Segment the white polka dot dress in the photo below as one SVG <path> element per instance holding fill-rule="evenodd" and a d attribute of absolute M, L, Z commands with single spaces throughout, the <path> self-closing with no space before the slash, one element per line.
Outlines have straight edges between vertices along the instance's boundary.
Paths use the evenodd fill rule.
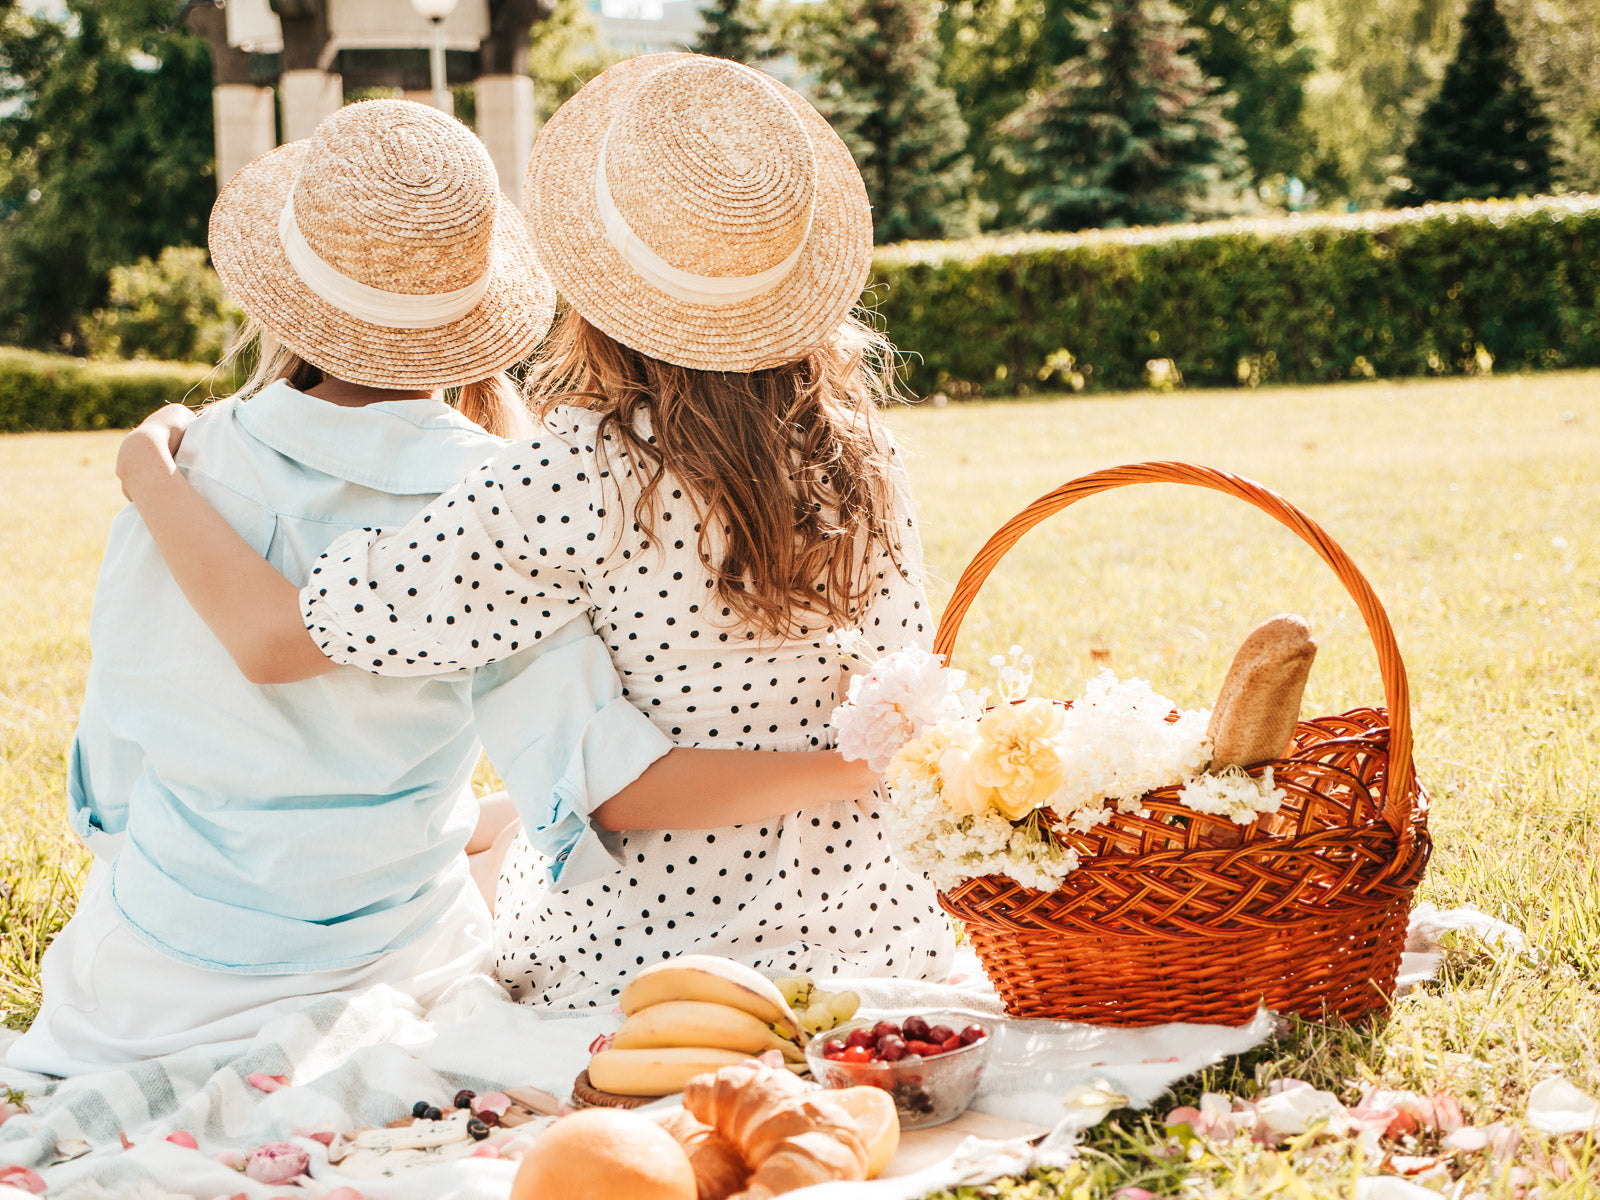
<path fill-rule="evenodd" d="M 609 647 L 628 698 L 678 745 L 797 751 L 831 744 L 828 716 L 848 686 L 846 670 L 827 645 L 825 623 L 780 641 L 745 628 L 722 604 L 700 556 L 696 508 L 669 475 L 661 486 L 654 546 L 631 519 L 639 485 L 625 454 L 597 435 L 598 413 L 559 408 L 538 441 L 515 443 L 396 534 L 353 533 L 333 544 L 301 594 L 307 626 L 332 659 L 384 674 L 421 674 L 485 663 L 535 643 L 571 619 L 587 615 Z M 518 999 L 567 1007 L 609 1004 L 627 976 L 642 965 L 691 950 L 728 955 L 764 970 L 938 978 L 947 972 L 954 940 L 927 880 L 892 859 L 879 819 L 841 802 L 762 823 L 708 830 L 648 831 L 604 835 L 619 860 L 614 872 L 563 889 L 550 886 L 543 861 L 520 835 L 508 855 L 497 893 L 496 936 L 499 975 Z M 901 565 L 875 546 L 870 568 L 878 584 L 860 626 L 881 650 L 931 642 L 932 627 L 921 582 L 921 550 L 905 479 L 891 444 Z"/>

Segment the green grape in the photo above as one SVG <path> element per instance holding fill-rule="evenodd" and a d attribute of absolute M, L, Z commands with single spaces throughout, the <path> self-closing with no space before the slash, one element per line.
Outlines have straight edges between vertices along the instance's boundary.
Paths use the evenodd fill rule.
<path fill-rule="evenodd" d="M 816 1035 L 834 1027 L 835 1021 L 826 1001 L 813 1004 L 805 1010 L 801 1018 L 802 1028 L 809 1034 Z"/>
<path fill-rule="evenodd" d="M 848 990 L 832 995 L 828 1001 L 829 1007 L 833 1017 L 835 1025 L 850 1020 L 856 1013 L 860 1007 L 861 999 L 857 993 Z"/>
<path fill-rule="evenodd" d="M 807 982 L 804 977 L 791 976 L 778 979 L 776 984 L 785 1001 L 791 1008 L 796 1006 L 801 994 L 802 986 Z"/>

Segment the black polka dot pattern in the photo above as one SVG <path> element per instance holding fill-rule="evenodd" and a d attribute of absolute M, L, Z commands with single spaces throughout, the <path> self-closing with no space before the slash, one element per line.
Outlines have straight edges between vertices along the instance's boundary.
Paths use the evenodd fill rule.
<path fill-rule="evenodd" d="M 849 681 L 825 640 L 832 628 L 821 623 L 782 641 L 748 630 L 721 604 L 699 554 L 697 512 L 676 481 L 664 480 L 655 545 L 630 518 L 640 484 L 625 454 L 597 433 L 597 416 L 586 410 L 560 409 L 538 441 L 514 444 L 392 536 L 355 532 L 332 544 L 301 595 L 307 626 L 331 659 L 381 674 L 428 674 L 489 663 L 547 637 L 570 620 L 587 617 L 609 648 L 627 697 L 678 745 L 794 751 L 830 745 L 829 716 Z M 841 803 L 758 826 L 623 835 L 623 865 L 610 877 L 560 891 L 546 890 L 544 867 L 525 838 L 517 838 L 500 880 L 496 935 L 500 978 L 521 999 L 573 1007 L 610 1003 L 625 976 L 643 963 L 692 950 L 729 955 L 766 970 L 938 977 L 947 969 L 953 941 L 929 883 L 894 862 L 877 819 Z M 861 627 L 881 650 L 932 642 L 918 536 L 903 469 L 891 445 L 902 566 L 876 546 L 870 564 L 875 586 Z"/>

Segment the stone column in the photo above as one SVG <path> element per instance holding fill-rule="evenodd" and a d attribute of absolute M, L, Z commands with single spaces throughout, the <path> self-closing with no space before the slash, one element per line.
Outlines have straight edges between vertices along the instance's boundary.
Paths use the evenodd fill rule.
<path fill-rule="evenodd" d="M 334 52 L 329 43 L 324 0 L 271 0 L 272 9 L 279 15 L 283 36 L 279 90 L 284 142 L 293 141 L 309 136 L 323 119 L 339 108 L 343 101 L 343 84 L 340 75 L 333 70 Z"/>
<path fill-rule="evenodd" d="M 269 87 L 246 84 L 219 84 L 213 91 L 216 156 L 216 174 L 219 190 L 239 169 L 276 147 L 276 112 L 273 90 Z"/>
<path fill-rule="evenodd" d="M 502 190 L 514 201 L 521 205 L 523 180 L 536 132 L 533 83 L 529 74 L 529 37 L 533 21 L 547 17 L 549 10 L 540 0 L 490 0 L 490 33 L 481 44 L 480 76 L 475 85 L 477 133 L 485 144 L 498 174 Z"/>
<path fill-rule="evenodd" d="M 219 189 L 243 166 L 277 146 L 273 88 L 254 82 L 249 65 L 249 54 L 228 44 L 224 12 L 211 3 L 190 5 L 183 13 L 189 29 L 209 41 L 214 75 L 213 101 L 216 178 Z"/>

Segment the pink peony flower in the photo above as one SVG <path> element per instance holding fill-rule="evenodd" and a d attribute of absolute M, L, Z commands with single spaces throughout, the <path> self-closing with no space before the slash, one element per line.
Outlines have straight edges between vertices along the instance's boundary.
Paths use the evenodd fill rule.
<path fill-rule="evenodd" d="M 835 709 L 830 720 L 838 732 L 838 749 L 845 759 L 866 761 L 872 770 L 882 773 L 897 750 L 920 731 L 948 714 L 954 690 L 965 676 L 945 669 L 941 658 L 913 645 L 880 658 L 865 672 L 852 676 L 846 702 Z"/>
<path fill-rule="evenodd" d="M 308 1172 L 309 1158 L 305 1151 L 288 1143 L 275 1142 L 265 1144 L 252 1151 L 245 1168 L 246 1176 L 261 1183 L 270 1184 L 284 1183 Z"/>
<path fill-rule="evenodd" d="M 22 1166 L 0 1166 L 0 1185 L 8 1186 L 37 1195 L 44 1195 L 48 1186 L 40 1175 L 30 1169 Z"/>

